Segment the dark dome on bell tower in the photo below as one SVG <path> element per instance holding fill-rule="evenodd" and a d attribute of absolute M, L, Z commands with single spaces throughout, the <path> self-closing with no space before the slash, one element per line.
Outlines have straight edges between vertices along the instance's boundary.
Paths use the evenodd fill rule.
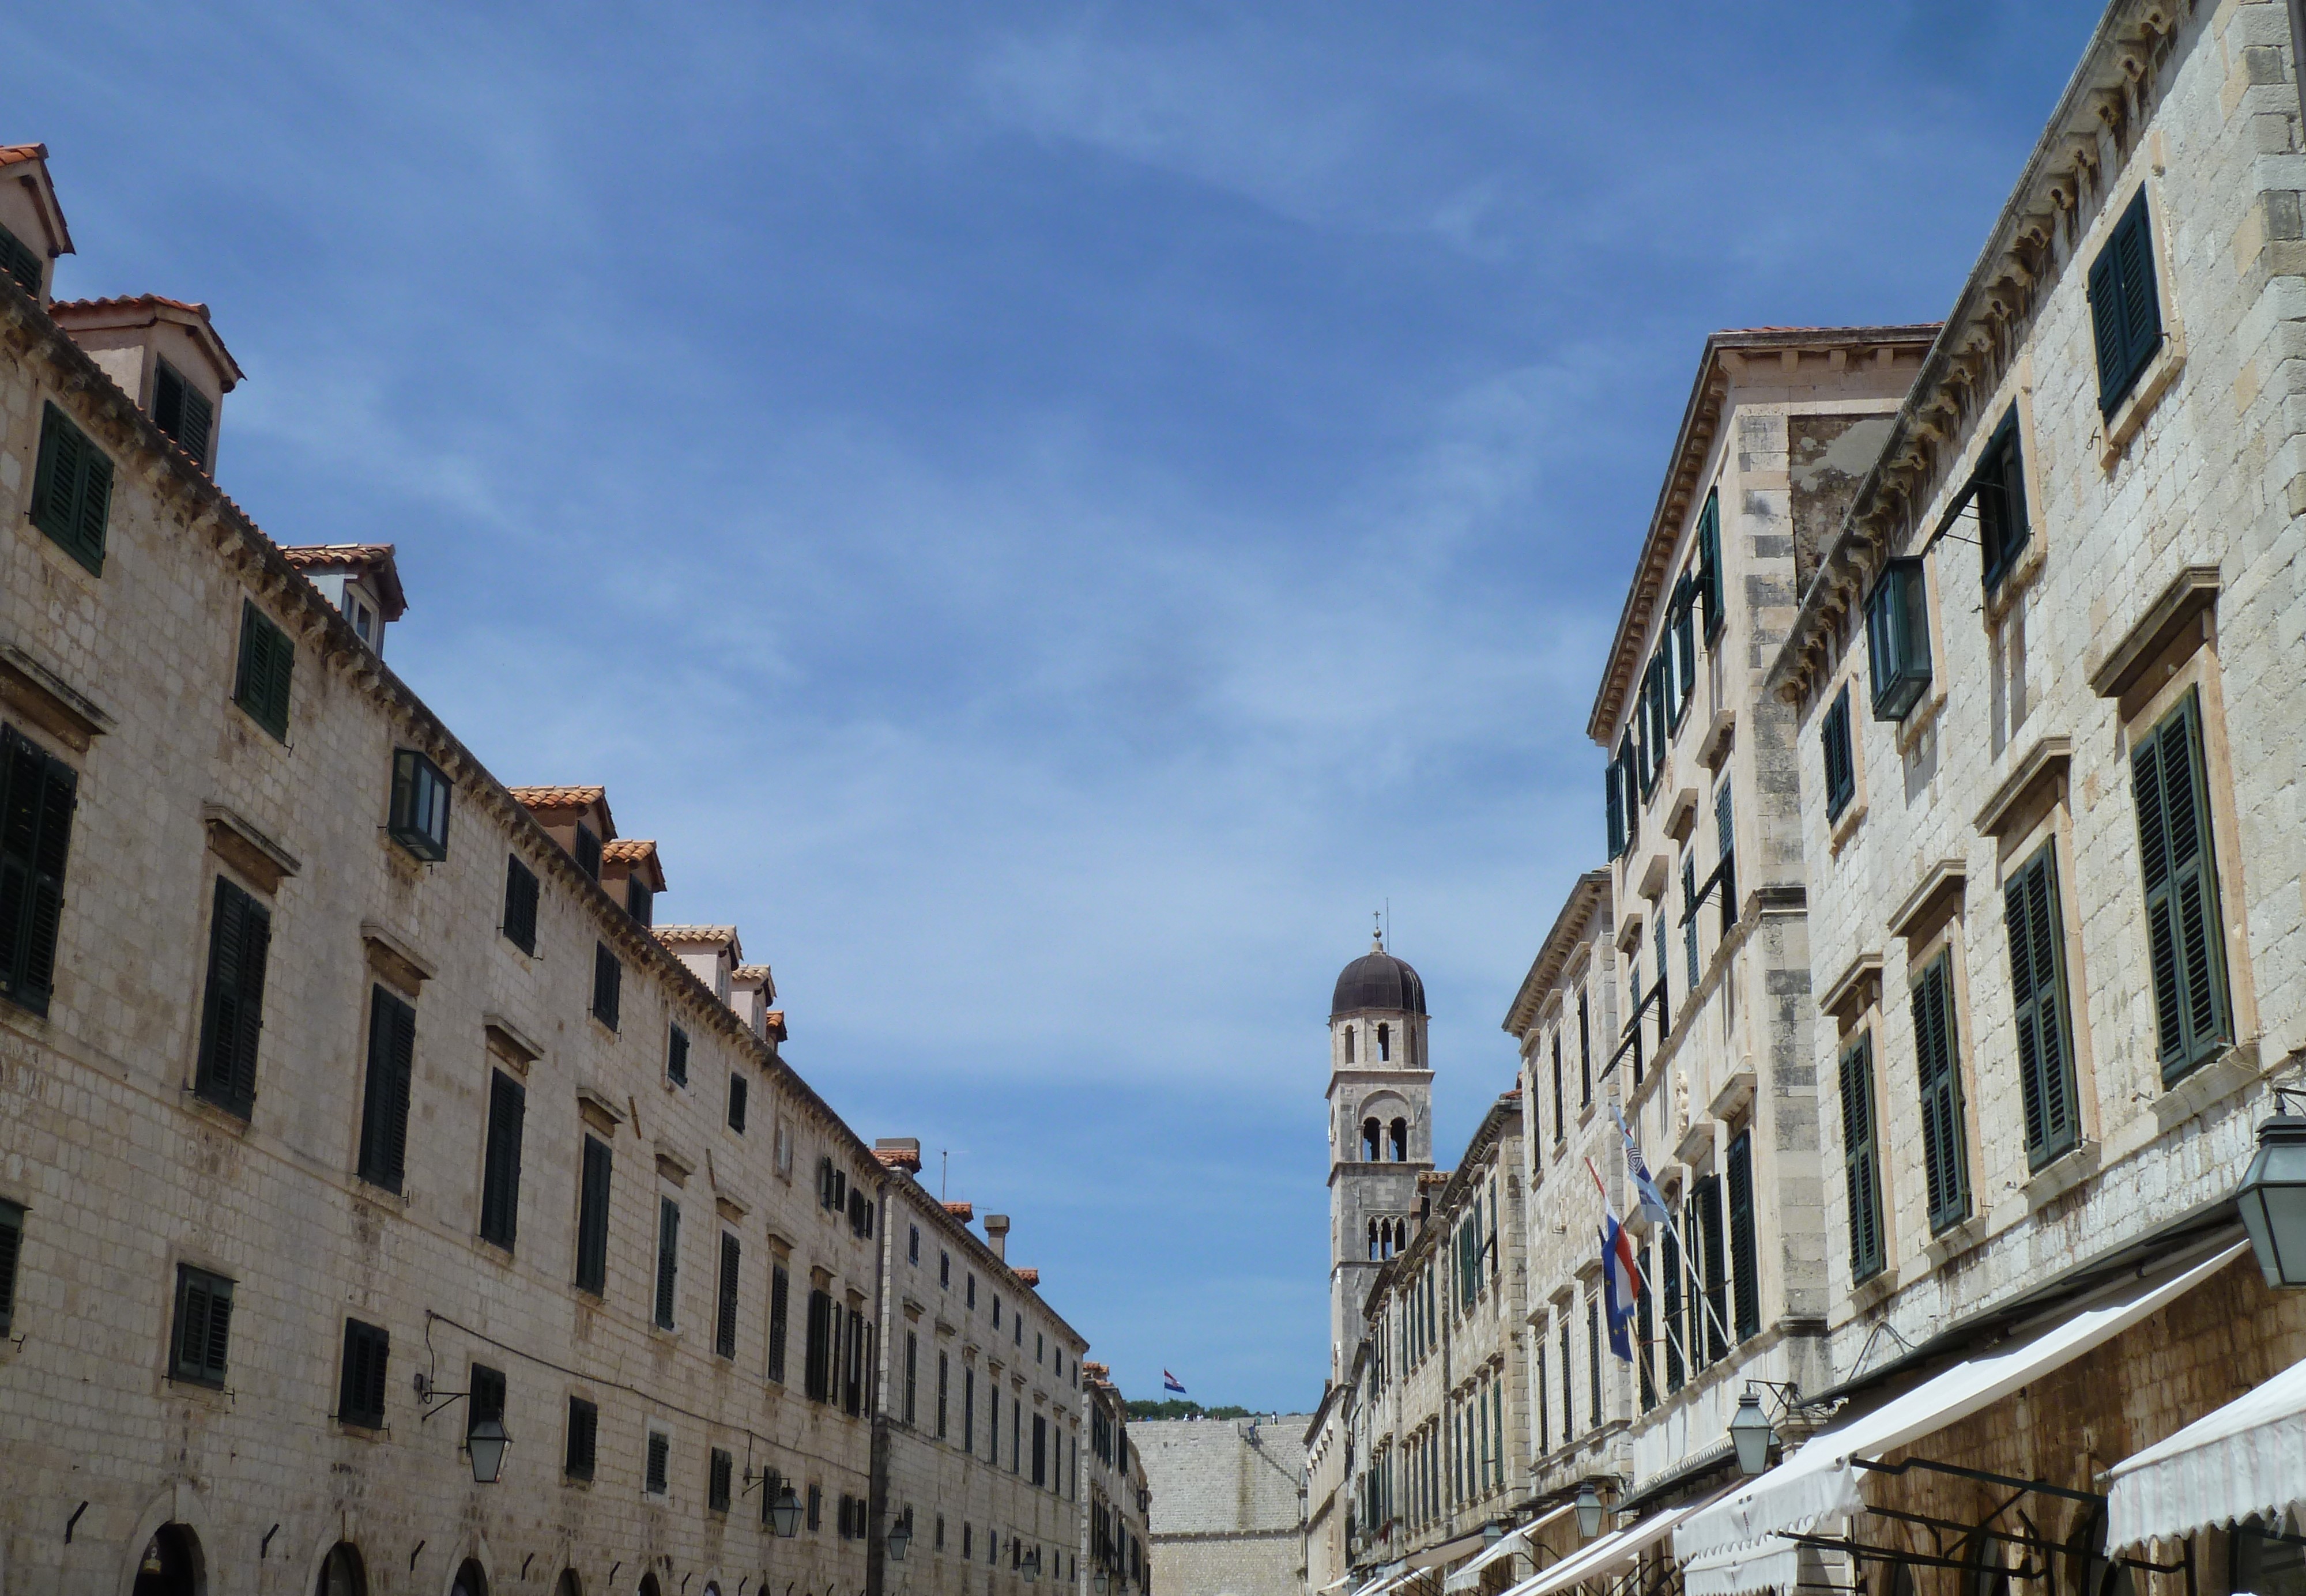
<path fill-rule="evenodd" d="M 1422 979 L 1411 965 L 1385 951 L 1380 941 L 1368 952 L 1347 965 L 1338 977 L 1334 989 L 1331 1017 L 1362 1010 L 1405 1011 L 1422 1016 L 1427 1012 Z"/>

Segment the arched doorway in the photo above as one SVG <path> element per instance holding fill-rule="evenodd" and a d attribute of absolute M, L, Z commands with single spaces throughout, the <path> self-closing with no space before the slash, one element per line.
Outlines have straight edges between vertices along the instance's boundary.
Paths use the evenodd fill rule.
<path fill-rule="evenodd" d="M 486 1574 L 476 1560 L 468 1558 L 459 1566 L 451 1587 L 450 1596 L 488 1596 L 488 1582 Z"/>
<path fill-rule="evenodd" d="M 579 1577 L 574 1568 L 564 1568 L 555 1585 L 555 1596 L 583 1596 Z"/>
<path fill-rule="evenodd" d="M 198 1596 L 203 1586 L 203 1572 L 198 1538 L 188 1526 L 172 1522 L 157 1531 L 144 1550 L 132 1587 L 132 1596 Z"/>
<path fill-rule="evenodd" d="M 637 1596 L 662 1596 L 662 1591 L 653 1571 L 645 1573 L 639 1583 Z"/>
<path fill-rule="evenodd" d="M 340 1541 L 331 1549 L 323 1561 L 316 1583 L 315 1596 L 366 1596 L 364 1565 L 358 1551 L 351 1543 Z"/>

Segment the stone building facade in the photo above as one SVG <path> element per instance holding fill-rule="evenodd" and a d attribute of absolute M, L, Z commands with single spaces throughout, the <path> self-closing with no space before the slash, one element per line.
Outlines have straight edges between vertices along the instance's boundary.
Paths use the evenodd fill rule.
<path fill-rule="evenodd" d="M 1104 1584 L 1091 1584 L 1100 1596 L 1114 1592 L 1151 1591 L 1153 1574 L 1149 1512 L 1152 1498 L 1144 1461 L 1130 1437 L 1126 1403 L 1103 1364 L 1086 1364 L 1083 1403 L 1089 1433 L 1085 1461 L 1088 1481 L 1084 1500 L 1086 1546 L 1090 1566 L 1104 1576 Z"/>
<path fill-rule="evenodd" d="M 174 300 L 49 305 L 53 257 L 70 245 L 38 145 L 0 151 L 0 807 L 14 816 L 0 855 L 0 1590 L 8 1596 L 485 1595 L 493 1585 L 570 1596 L 745 1596 L 759 1588 L 864 1591 L 889 1526 L 875 1476 L 893 1279 L 884 1191 L 912 1192 L 785 1060 L 773 981 L 727 927 L 655 925 L 666 874 L 653 842 L 619 837 L 601 785 L 507 788 L 382 662 L 382 625 L 401 601 L 388 550 L 283 550 L 218 490 L 210 469 L 235 371 L 201 307 Z M 1015 1272 L 989 1271 L 1076 1370 L 1081 1345 Z M 1080 1411 L 1071 1387 L 1024 1362 L 1012 1335 L 999 1356 L 1053 1413 Z M 1076 1576 L 1077 1505 L 1047 1493 L 1037 1530 Z"/>
<path fill-rule="evenodd" d="M 1306 1413 L 1237 1420 L 1140 1421 L 1130 1429 L 1151 1499 L 1149 1531 L 1151 1575 L 1161 1596 L 1296 1596 L 1304 1590 L 1303 1527 Z"/>
<path fill-rule="evenodd" d="M 1817 1020 L 1807 1053 L 1822 1103 L 1830 1395 L 1865 1403 L 2096 1298 L 2229 1255 L 2238 1233 L 2233 1203 L 2274 1078 L 2306 1058 L 2306 838 L 2297 814 L 2303 483 L 2300 361 L 2306 277 L 2297 218 L 2306 178 L 2291 19 L 2277 4 L 2117 4 L 2109 7 L 1803 599 L 1768 683 L 1800 716 L 1801 846 L 1808 860 Z M 2246 1250 L 2119 1333 L 1890 1455 L 1920 1467 L 1866 1481 L 1866 1503 L 1974 1526 L 2009 1494 L 1941 1464 L 2033 1481 L 2024 1506 L 2053 1541 L 2086 1543 L 2105 1469 L 2306 1354 L 2306 1304 L 2265 1289 Z M 1695 1525 L 1692 1590 L 1744 1589 L 1770 1573 Z M 2161 1548 L 2211 1590 L 2226 1588 L 2224 1535 Z M 1858 1512 L 1844 1537 L 1917 1554 L 1919 1529 Z M 1952 1573 L 1909 1561 L 1889 1566 L 1943 1588 Z"/>

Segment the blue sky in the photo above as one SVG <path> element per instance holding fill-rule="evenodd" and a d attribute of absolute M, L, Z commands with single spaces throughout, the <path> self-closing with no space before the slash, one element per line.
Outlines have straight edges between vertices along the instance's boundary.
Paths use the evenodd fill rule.
<path fill-rule="evenodd" d="M 1733 6 L 1402 5 L 1281 5 L 62 6 L 13 17 L 5 141 L 43 140 L 81 251 L 58 274 L 65 296 L 152 290 L 206 301 L 249 378 L 226 407 L 218 476 L 281 542 L 393 541 L 413 602 L 393 662 L 507 781 L 606 781 L 622 830 L 662 841 L 672 888 L 662 917 L 739 923 L 749 955 L 774 964 L 798 1066 L 861 1131 L 952 1150 L 952 1194 L 1015 1216 L 1012 1249 L 1135 1395 L 1157 1395 L 1165 1365 L 1205 1401 L 1307 1407 L 1326 1373 L 1325 1015 L 1331 980 L 1389 902 L 1395 948 L 1424 973 L 1432 1008 L 1439 1147 L 1458 1145 L 1514 1067 L 1499 1020 L 1569 882 L 1601 851 L 1598 754 L 1582 736 L 1601 658 L 1704 334 L 1716 327 L 1930 320 L 1949 303 L 2097 18 L 2083 0 Z"/>

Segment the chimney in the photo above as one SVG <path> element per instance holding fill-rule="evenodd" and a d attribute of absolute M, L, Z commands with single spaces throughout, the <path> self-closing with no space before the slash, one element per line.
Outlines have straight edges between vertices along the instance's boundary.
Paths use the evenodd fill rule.
<path fill-rule="evenodd" d="M 985 1216 L 983 1225 L 989 1245 L 996 1259 L 1005 1261 L 1005 1242 L 1011 1225 L 1010 1216 L 1004 1215 L 989 1214 Z"/>

